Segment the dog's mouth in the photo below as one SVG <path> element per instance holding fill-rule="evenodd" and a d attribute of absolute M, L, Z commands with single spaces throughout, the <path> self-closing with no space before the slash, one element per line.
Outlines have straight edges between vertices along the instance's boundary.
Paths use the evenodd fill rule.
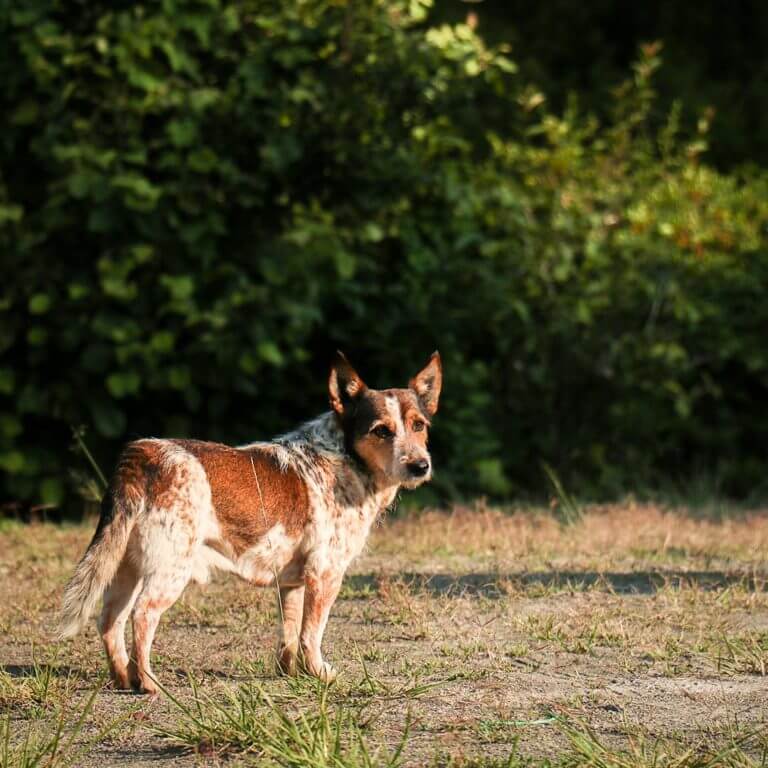
<path fill-rule="evenodd" d="M 431 467 L 424 473 L 417 475 L 411 474 L 409 473 L 403 480 L 401 484 L 405 489 L 414 489 L 431 480 L 433 475 Z"/>

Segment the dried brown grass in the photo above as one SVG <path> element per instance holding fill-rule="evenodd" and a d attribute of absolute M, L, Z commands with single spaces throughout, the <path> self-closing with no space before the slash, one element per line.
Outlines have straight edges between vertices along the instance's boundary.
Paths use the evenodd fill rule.
<path fill-rule="evenodd" d="M 603 505 L 587 507 L 581 520 L 573 525 L 562 526 L 548 510 L 533 509 L 505 511 L 480 504 L 474 507 L 458 506 L 449 511 L 429 510 L 417 515 L 391 520 L 376 532 L 373 545 L 376 552 L 418 556 L 434 554 L 482 555 L 500 555 L 506 558 L 556 558 L 585 556 L 678 559 L 682 557 L 738 558 L 760 567 L 768 562 L 768 511 L 762 510 L 721 520 L 698 519 L 684 510 L 630 502 L 624 505 Z"/>

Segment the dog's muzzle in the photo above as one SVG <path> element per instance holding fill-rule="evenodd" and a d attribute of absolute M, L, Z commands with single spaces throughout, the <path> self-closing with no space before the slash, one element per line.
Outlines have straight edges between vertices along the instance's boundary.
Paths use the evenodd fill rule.
<path fill-rule="evenodd" d="M 417 478 L 424 477 L 430 471 L 430 463 L 425 458 L 417 461 L 408 463 L 406 466 L 410 475 Z"/>

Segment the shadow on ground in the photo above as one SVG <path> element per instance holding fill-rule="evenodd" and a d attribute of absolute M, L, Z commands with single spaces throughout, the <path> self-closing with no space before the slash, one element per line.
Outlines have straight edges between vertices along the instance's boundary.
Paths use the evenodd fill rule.
<path fill-rule="evenodd" d="M 38 663 L 36 664 L 18 664 L 0 665 L 0 671 L 4 672 L 13 678 L 28 678 L 35 677 L 43 673 L 62 678 L 75 677 L 79 677 L 84 678 L 88 676 L 83 670 L 77 667 L 52 663 Z"/>
<path fill-rule="evenodd" d="M 397 581 L 405 584 L 413 591 L 424 591 L 434 595 L 480 595 L 488 597 L 501 597 L 516 589 L 526 590 L 535 587 L 557 590 L 577 590 L 596 589 L 622 594 L 648 595 L 669 587 L 693 586 L 706 590 L 723 589 L 732 586 L 739 586 L 748 590 L 760 592 L 768 591 L 768 579 L 741 572 L 707 571 L 666 571 L 624 572 L 554 571 L 521 574 L 489 573 L 448 574 L 404 573 L 398 575 Z M 377 574 L 366 574 L 348 575 L 345 579 L 345 586 L 352 591 L 378 590 L 383 577 Z"/>

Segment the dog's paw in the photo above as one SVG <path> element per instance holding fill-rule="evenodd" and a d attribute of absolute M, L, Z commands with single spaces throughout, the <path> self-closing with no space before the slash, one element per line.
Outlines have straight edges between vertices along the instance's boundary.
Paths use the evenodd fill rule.
<path fill-rule="evenodd" d="M 151 698 L 155 698 L 159 696 L 159 689 L 153 681 L 149 679 L 144 679 L 144 680 L 133 683 L 133 690 L 136 694 L 147 695 Z"/>
<path fill-rule="evenodd" d="M 138 671 L 135 665 L 132 662 L 129 667 L 130 686 L 136 694 L 148 695 L 154 698 L 159 695 L 159 687 L 152 676 Z"/>
<path fill-rule="evenodd" d="M 338 672 L 330 663 L 322 661 L 318 663 L 312 663 L 305 659 L 299 656 L 297 660 L 298 661 L 297 668 L 299 672 L 318 679 L 328 684 L 334 682 L 338 676 Z"/>
<path fill-rule="evenodd" d="M 285 647 L 278 650 L 276 661 L 277 669 L 278 673 L 289 676 L 295 676 L 299 673 L 299 668 L 296 650 L 290 647 Z"/>
<path fill-rule="evenodd" d="M 311 666 L 308 664 L 303 664 L 299 663 L 298 667 L 298 671 L 311 677 L 316 677 L 317 679 L 329 684 L 333 682 L 339 675 L 335 668 L 326 661 L 322 661 L 319 666 Z"/>
<path fill-rule="evenodd" d="M 316 677 L 322 681 L 328 684 L 332 683 L 337 679 L 338 673 L 336 669 L 332 665 L 327 662 L 323 662 L 322 666 L 315 674 Z"/>
<path fill-rule="evenodd" d="M 116 690 L 131 690 L 131 682 L 127 666 L 111 666 L 110 671 L 111 687 Z"/>

